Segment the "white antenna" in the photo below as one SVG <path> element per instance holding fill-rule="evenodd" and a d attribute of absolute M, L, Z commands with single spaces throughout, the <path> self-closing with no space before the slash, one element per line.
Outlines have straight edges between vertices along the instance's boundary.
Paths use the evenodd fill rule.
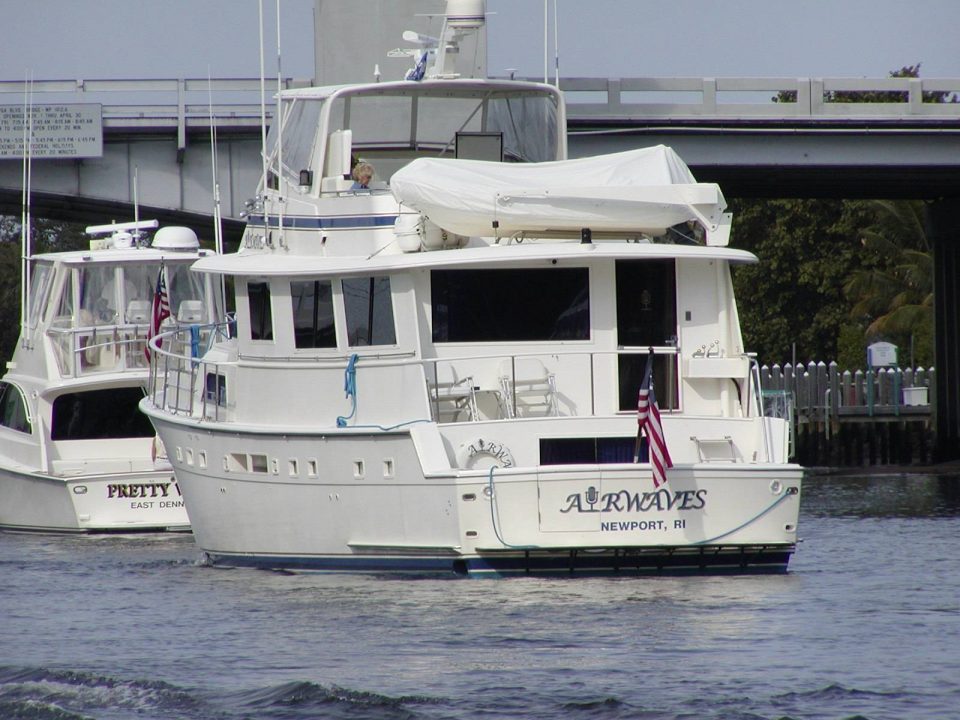
<path fill-rule="evenodd" d="M 549 53 L 549 0 L 544 0 L 544 84 L 549 83 L 548 59 Z M 554 53 L 555 84 L 559 88 L 559 41 L 557 4 L 557 0 L 553 0 L 553 16 L 554 24 L 553 31 Z"/>
<path fill-rule="evenodd" d="M 208 96 L 211 150 L 212 182 L 214 209 L 214 227 L 215 249 L 218 254 L 223 254 L 222 222 L 220 198 L 218 179 L 218 161 L 216 127 L 212 101 L 212 81 L 209 66 L 208 69 Z"/>
<path fill-rule="evenodd" d="M 557 6 L 557 0 L 553 0 L 554 26 L 554 39 L 555 61 L 555 86 L 559 89 L 560 82 L 559 59 L 559 24 Z"/>
<path fill-rule="evenodd" d="M 278 154 L 278 186 L 279 200 L 278 221 L 279 245 L 284 246 L 283 206 L 284 200 L 284 175 L 282 133 L 283 128 L 281 99 L 282 81 L 281 46 L 280 7 L 280 0 L 276 0 L 277 63 L 277 106 L 275 120 L 278 130 L 277 134 Z"/>
<path fill-rule="evenodd" d="M 544 0 L 544 28 L 543 32 L 544 40 L 544 84 L 548 83 L 549 79 L 548 68 L 548 52 L 549 48 L 548 27 L 548 6 L 549 0 Z"/>
<path fill-rule="evenodd" d="M 133 183 L 134 215 L 134 222 L 139 224 L 139 214 L 138 191 L 138 167 L 136 164 L 134 168 Z M 135 231 L 137 240 L 139 241 L 139 231 Z"/>
<path fill-rule="evenodd" d="M 261 130 L 262 186 L 260 200 L 262 208 L 264 223 L 264 239 L 266 239 L 268 228 L 267 208 L 265 200 L 268 178 L 266 115 L 265 88 L 265 61 L 264 38 L 263 5 L 263 0 L 258 0 L 259 12 L 259 46 L 260 56 Z"/>
<path fill-rule="evenodd" d="M 30 281 L 29 262 L 31 255 L 31 214 L 30 203 L 32 172 L 32 88 L 32 72 L 27 75 L 24 93 L 23 134 L 24 140 L 22 214 L 21 227 L 21 336 L 25 344 L 29 344 L 26 332 L 30 314 Z"/>

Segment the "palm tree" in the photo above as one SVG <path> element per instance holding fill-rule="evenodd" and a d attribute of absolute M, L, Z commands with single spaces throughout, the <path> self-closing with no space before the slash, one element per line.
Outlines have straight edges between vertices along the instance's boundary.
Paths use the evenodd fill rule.
<path fill-rule="evenodd" d="M 925 338 L 932 336 L 934 306 L 933 301 L 933 257 L 924 226 L 924 202 L 919 200 L 903 201 L 876 200 L 867 202 L 875 221 L 862 232 L 861 244 L 869 256 L 863 268 L 854 272 L 843 288 L 853 304 L 850 316 L 867 321 L 865 334 L 868 339 L 884 336 L 905 341 L 915 336 Z"/>

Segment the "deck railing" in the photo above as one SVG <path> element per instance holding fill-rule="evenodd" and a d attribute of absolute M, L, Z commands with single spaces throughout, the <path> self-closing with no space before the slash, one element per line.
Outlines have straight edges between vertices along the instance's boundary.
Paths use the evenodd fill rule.
<path fill-rule="evenodd" d="M 145 351 L 148 328 L 147 324 L 125 324 L 68 328 L 51 327 L 47 332 L 54 350 L 61 376 L 66 378 L 78 377 L 107 372 L 119 372 L 133 370 L 147 370 Z"/>
<path fill-rule="evenodd" d="M 437 422 L 450 423 L 531 417 L 570 416 L 596 416 L 599 408 L 613 406 L 614 412 L 634 413 L 644 361 L 650 349 L 620 349 L 609 351 L 568 351 L 480 354 L 425 359 L 408 356 L 362 356 L 357 368 L 362 371 L 383 367 L 418 366 L 422 369 L 427 415 Z M 202 359 L 213 340 L 229 337 L 228 326 L 222 325 L 196 325 L 162 334 L 152 342 L 153 354 L 148 392 L 156 406 L 174 413 L 218 421 L 224 419 L 236 403 L 228 386 L 229 367 L 238 361 L 216 361 Z M 675 359 L 662 365 L 667 371 L 657 382 L 659 407 L 666 416 L 677 410 L 679 349 L 669 346 L 653 348 L 656 355 Z M 748 386 L 736 402 L 743 417 L 769 414 L 757 391 L 760 386 L 759 370 L 751 365 Z M 597 377 L 609 378 L 624 370 L 617 358 L 635 357 L 631 385 L 629 403 L 618 395 L 617 382 L 598 384 Z M 270 364 L 300 371 L 315 368 L 331 371 L 330 359 L 270 358 Z"/>

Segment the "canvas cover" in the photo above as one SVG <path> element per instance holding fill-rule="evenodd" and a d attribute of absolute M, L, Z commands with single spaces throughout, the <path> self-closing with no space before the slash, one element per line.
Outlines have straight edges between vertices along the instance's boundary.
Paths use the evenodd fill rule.
<path fill-rule="evenodd" d="M 390 180 L 393 194 L 403 205 L 416 210 L 447 231 L 466 236 L 507 236 L 520 232 L 543 233 L 581 230 L 643 232 L 652 235 L 662 234 L 667 227 L 690 220 L 700 220 L 709 230 L 719 223 L 726 203 L 717 184 L 697 183 L 687 166 L 670 147 L 661 146 L 573 160 L 524 164 L 421 157 L 395 173 Z"/>

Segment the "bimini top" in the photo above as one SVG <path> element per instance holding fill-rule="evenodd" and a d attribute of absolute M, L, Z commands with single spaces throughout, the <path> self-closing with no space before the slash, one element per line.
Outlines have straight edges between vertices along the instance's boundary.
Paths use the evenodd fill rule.
<path fill-rule="evenodd" d="M 641 232 L 654 236 L 663 234 L 669 226 L 697 219 L 708 232 L 719 226 L 726 204 L 718 185 L 711 183 L 697 183 L 688 167 L 670 147 L 660 146 L 581 159 L 525 164 L 510 164 L 471 160 L 419 158 L 395 173 L 390 181 L 394 196 L 401 204 L 416 210 L 447 231 L 467 236 L 507 235 L 524 232 L 545 233 L 588 228 L 605 231 Z"/>

